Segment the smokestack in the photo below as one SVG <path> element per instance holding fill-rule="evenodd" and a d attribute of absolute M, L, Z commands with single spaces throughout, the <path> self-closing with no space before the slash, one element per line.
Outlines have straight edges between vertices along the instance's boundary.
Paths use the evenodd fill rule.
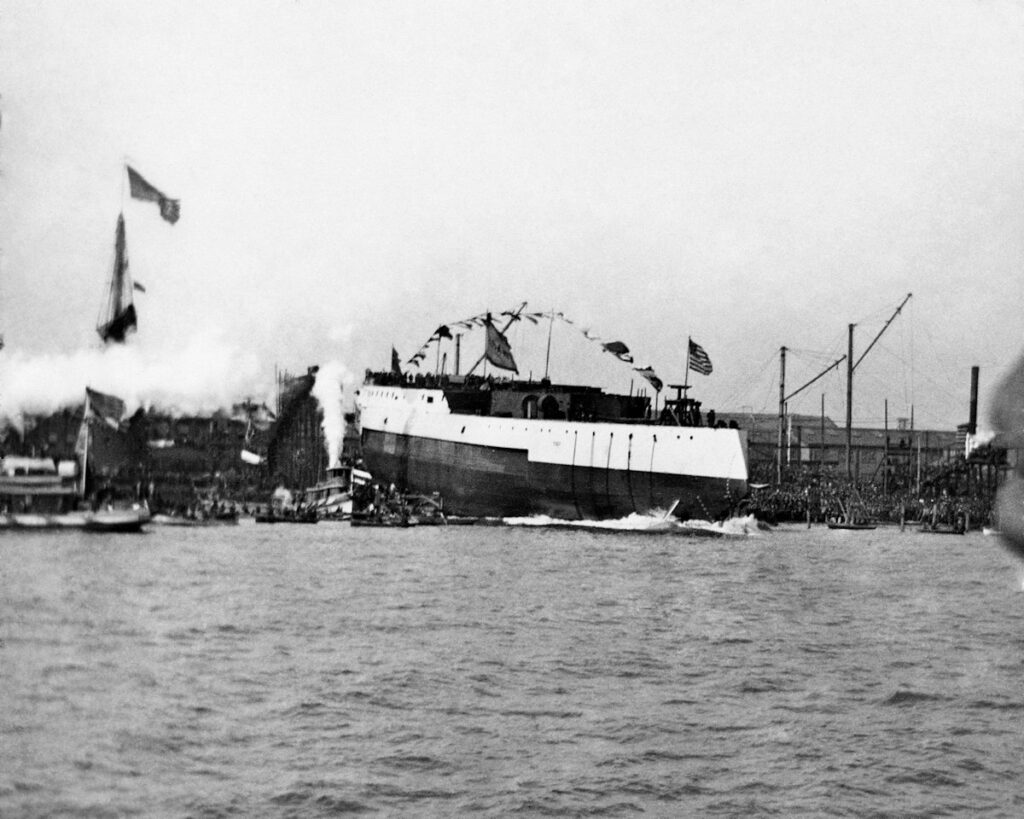
<path fill-rule="evenodd" d="M 971 382 L 968 433 L 974 436 L 977 432 L 977 411 L 978 401 L 979 369 L 978 365 L 971 368 Z"/>

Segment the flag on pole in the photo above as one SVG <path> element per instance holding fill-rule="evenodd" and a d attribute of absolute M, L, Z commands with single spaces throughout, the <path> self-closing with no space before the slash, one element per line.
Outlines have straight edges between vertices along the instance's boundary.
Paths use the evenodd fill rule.
<path fill-rule="evenodd" d="M 663 382 L 655 373 L 652 367 L 649 366 L 645 368 L 634 368 L 635 371 L 649 382 L 653 386 L 656 391 L 660 392 L 663 387 Z"/>
<path fill-rule="evenodd" d="M 130 194 L 132 198 L 144 201 L 153 201 L 158 203 L 161 216 L 164 220 L 172 224 L 176 223 L 180 216 L 180 200 L 173 200 L 167 197 L 159 190 L 145 180 L 139 173 L 129 166 L 126 166 L 130 185 Z"/>
<path fill-rule="evenodd" d="M 518 374 L 518 370 L 507 338 L 488 320 L 485 325 L 487 334 L 485 352 L 486 359 L 493 365 L 499 368 L 513 371 Z"/>
<path fill-rule="evenodd" d="M 712 362 L 703 347 L 690 339 L 689 342 L 689 369 L 703 375 L 710 375 L 713 370 Z"/>
<path fill-rule="evenodd" d="M 86 387 L 86 399 L 84 416 L 86 420 L 97 418 L 101 420 L 113 429 L 119 429 L 121 420 L 125 413 L 125 402 L 118 397 L 102 393 Z"/>

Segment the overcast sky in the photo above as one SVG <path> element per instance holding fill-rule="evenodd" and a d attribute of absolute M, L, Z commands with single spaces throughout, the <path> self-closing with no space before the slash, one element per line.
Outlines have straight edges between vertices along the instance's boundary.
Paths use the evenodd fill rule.
<path fill-rule="evenodd" d="M 981 366 L 982 400 L 1021 351 L 1024 280 L 1024 6 L 1019 2 L 355 2 L 3 2 L 0 11 L 0 325 L 4 379 L 105 383 L 95 368 L 135 368 L 142 401 L 162 398 L 157 381 L 183 391 L 221 388 L 218 401 L 268 390 L 277 366 L 298 372 L 315 363 L 340 362 L 352 372 L 388 366 L 392 344 L 407 360 L 440 324 L 528 302 L 532 310 L 558 309 L 578 324 L 555 326 L 551 375 L 564 381 L 587 377 L 626 390 L 635 374 L 576 330 L 629 344 L 639 366 L 652 365 L 667 383 L 683 381 L 687 336 L 699 341 L 715 363 L 712 376 L 690 375 L 707 409 L 776 411 L 779 347 L 790 347 L 786 391 L 797 388 L 846 351 L 848 324 L 854 323 L 857 358 L 910 291 L 915 295 L 855 373 L 854 422 L 881 426 L 886 398 L 891 425 L 913 407 L 917 427 L 948 428 L 967 419 L 971 365 Z M 132 274 L 148 291 L 137 296 L 140 326 L 127 357 L 99 356 L 95 326 L 111 264 L 116 217 L 124 209 Z M 817 415 L 824 393 L 827 413 L 843 423 L 846 373 L 842 367 L 793 399 L 791 411 Z M 171 227 L 152 204 L 127 199 L 125 161 L 181 205 L 181 220 Z M 518 325 L 510 336 L 523 373 L 542 374 L 547 334 Z M 465 339 L 463 361 L 480 354 L 480 332 Z"/>

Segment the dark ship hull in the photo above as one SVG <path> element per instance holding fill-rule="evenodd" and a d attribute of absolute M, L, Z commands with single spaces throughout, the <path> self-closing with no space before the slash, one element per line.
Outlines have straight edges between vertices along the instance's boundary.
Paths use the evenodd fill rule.
<path fill-rule="evenodd" d="M 668 510 L 677 502 L 678 515 L 713 520 L 728 512 L 746 493 L 745 480 L 531 462 L 527 450 L 489 446 L 476 446 L 364 429 L 362 442 L 364 458 L 375 479 L 417 492 L 436 491 L 445 499 L 446 507 L 457 514 L 478 517 L 513 517 L 543 515 L 561 519 L 617 519 L 636 513 L 645 514 L 655 510 Z"/>

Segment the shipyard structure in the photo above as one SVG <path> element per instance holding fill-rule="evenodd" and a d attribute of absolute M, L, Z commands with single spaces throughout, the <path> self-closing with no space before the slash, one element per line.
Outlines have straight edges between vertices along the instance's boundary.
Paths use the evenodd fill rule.
<path fill-rule="evenodd" d="M 13 464 L 15 457 L 51 462 L 70 474 L 67 482 L 84 494 L 103 492 L 123 497 L 145 498 L 155 510 L 183 511 L 199 503 L 222 501 L 256 506 L 265 502 L 274 490 L 283 487 L 298 495 L 326 477 L 328 466 L 320 405 L 312 392 L 317 368 L 311 366 L 304 375 L 280 374 L 274 407 L 248 400 L 210 414 L 175 414 L 158 408 L 140 409 L 122 419 L 104 415 L 85 403 L 46 415 L 25 416 L 21 430 L 10 427 L 0 431 L 0 454 Z M 81 473 L 81 435 L 87 410 L 93 419 L 85 477 Z M 354 452 L 359 444 L 353 416 L 348 415 L 343 452 Z M 34 498 L 34 508 L 46 507 L 45 499 Z M 95 405 L 100 394 L 90 391 Z M 87 480 L 89 492 L 81 491 Z"/>

